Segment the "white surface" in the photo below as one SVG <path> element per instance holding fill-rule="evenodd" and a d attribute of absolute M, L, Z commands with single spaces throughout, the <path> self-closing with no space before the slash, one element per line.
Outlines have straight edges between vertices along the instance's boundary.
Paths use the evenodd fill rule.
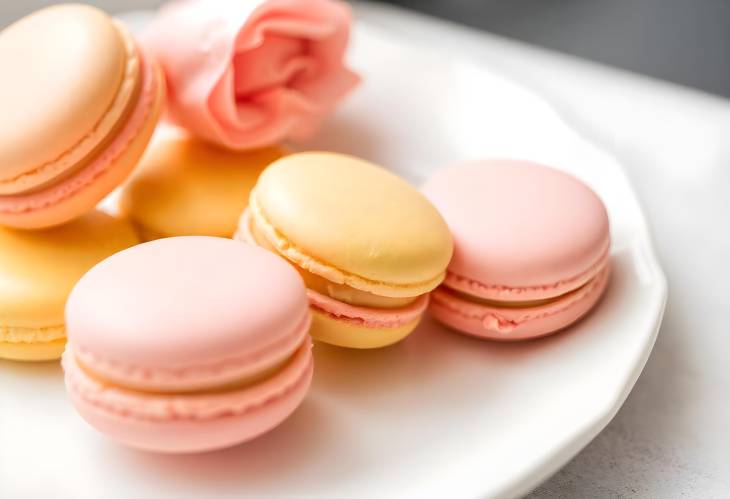
<path fill-rule="evenodd" d="M 728 326 L 730 265 L 730 101 L 685 88 L 602 66 L 399 10 L 363 5 L 356 14 L 437 50 L 465 55 L 526 85 L 549 101 L 570 125 L 620 159 L 648 215 L 656 246 L 671 287 L 666 313 L 656 345 L 644 371 L 629 398 L 612 422 L 592 443 L 556 475 L 535 490 L 531 498 L 677 497 L 730 497 L 730 372 L 727 361 L 730 350 L 730 330 Z"/>
<path fill-rule="evenodd" d="M 584 179 L 600 193 L 609 208 L 614 238 L 614 277 L 605 299 L 595 313 L 565 333 L 540 341 L 511 345 L 493 344 L 454 334 L 427 320 L 411 338 L 394 347 L 376 352 L 354 352 L 317 345 L 315 383 L 306 403 L 279 429 L 251 443 L 228 451 L 196 456 L 156 456 L 123 449 L 96 434 L 77 417 L 66 400 L 58 367 L 0 364 L 0 386 L 6 387 L 0 406 L 0 496 L 43 495 L 86 497 L 189 497 L 219 494 L 310 494 L 391 496 L 504 496 L 526 491 L 560 466 L 602 429 L 626 397 L 651 350 L 664 299 L 664 280 L 653 256 L 644 221 L 628 183 L 615 160 L 573 134 L 543 101 L 510 82 L 465 62 L 416 49 L 376 29 L 364 28 L 358 31 L 353 60 L 367 78 L 365 85 L 326 127 L 315 147 L 347 151 L 390 166 L 416 182 L 450 161 L 492 155 L 519 156 L 558 165 Z"/>

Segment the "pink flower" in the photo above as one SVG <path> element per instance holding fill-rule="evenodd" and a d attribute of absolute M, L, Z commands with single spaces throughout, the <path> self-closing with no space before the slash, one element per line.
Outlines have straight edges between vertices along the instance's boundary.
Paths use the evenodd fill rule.
<path fill-rule="evenodd" d="M 345 66 L 343 60 L 349 37 L 351 17 L 349 7 L 338 0 L 180 0 L 164 6 L 144 38 L 144 43 L 161 64 L 167 77 L 169 118 L 203 139 L 234 149 L 245 149 L 266 146 L 287 138 L 300 139 L 313 134 L 322 119 L 359 81 L 359 77 Z"/>

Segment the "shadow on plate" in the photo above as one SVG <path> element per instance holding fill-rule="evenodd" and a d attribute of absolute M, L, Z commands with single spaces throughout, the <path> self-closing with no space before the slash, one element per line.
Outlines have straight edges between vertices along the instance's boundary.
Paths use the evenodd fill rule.
<path fill-rule="evenodd" d="M 4 360 L 0 360 L 0 371 L 9 375 L 21 377 L 25 380 L 37 380 L 43 382 L 56 379 L 63 383 L 63 372 L 59 360 L 39 362 L 25 362 Z"/>
<path fill-rule="evenodd" d="M 109 441 L 99 442 L 103 447 L 98 451 L 110 454 L 117 463 L 138 476 L 147 475 L 149 480 L 169 482 L 190 494 L 201 493 L 241 491 L 241 487 L 255 488 L 266 484 L 268 490 L 275 489 L 276 480 L 285 472 L 288 480 L 296 480 L 299 474 L 303 481 L 312 471 L 308 465 L 312 457 L 325 450 L 324 445 L 328 443 L 327 452 L 346 454 L 354 443 L 348 437 L 351 433 L 337 424 L 337 419 L 333 418 L 322 402 L 315 397 L 308 397 L 294 413 L 276 429 L 251 441 L 229 449 L 200 454 L 184 455 L 156 454 L 123 448 Z M 348 468 L 357 469 L 356 463 L 349 463 L 345 466 L 332 462 L 332 469 L 339 475 L 346 473 Z M 332 449 L 331 442 L 336 442 L 342 449 Z"/>
<path fill-rule="evenodd" d="M 318 134 L 312 139 L 296 145 L 295 149 L 300 151 L 315 150 L 330 151 L 357 156 L 372 161 L 376 161 L 376 155 L 382 147 L 383 137 L 378 136 L 378 130 L 369 125 L 367 121 L 358 118 L 356 114 L 345 109 L 325 119 Z"/>
<path fill-rule="evenodd" d="M 131 473 L 157 482 L 162 481 L 191 493 L 201 493 L 263 490 L 275 492 L 284 472 L 282 494 L 293 483 L 310 493 L 324 492 L 335 483 L 362 479 L 362 474 L 376 466 L 381 457 L 372 444 L 384 435 L 389 435 L 388 445 L 400 452 L 426 452 L 440 438 L 450 438 L 441 431 L 449 419 L 464 413 L 499 414 L 498 402 L 504 395 L 529 397 L 524 385 L 533 383 L 535 370 L 546 375 L 570 368 L 570 360 L 554 366 L 555 349 L 571 353 L 568 358 L 602 354 L 600 344 L 611 341 L 611 319 L 630 303 L 632 296 L 627 291 L 627 281 L 636 279 L 629 254 L 620 254 L 613 259 L 616 272 L 598 309 L 573 326 L 558 334 L 527 342 L 499 343 L 472 338 L 447 329 L 427 316 L 410 337 L 396 345 L 378 350 L 351 350 L 319 343 L 315 345 L 315 374 L 312 389 L 302 406 L 278 428 L 252 441 L 230 449 L 197 455 L 158 455 L 124 449 L 104 440 L 100 451 L 111 454 L 113 459 Z M 583 389 L 585 379 L 575 379 L 575 386 L 555 389 Z M 434 435 L 433 441 L 423 441 L 424 432 Z M 387 420 L 393 422 L 389 429 L 382 427 Z M 433 417 L 434 413 L 443 414 L 443 420 Z M 495 403 L 485 408 L 485 399 Z M 320 478 L 331 477 L 326 484 Z"/>

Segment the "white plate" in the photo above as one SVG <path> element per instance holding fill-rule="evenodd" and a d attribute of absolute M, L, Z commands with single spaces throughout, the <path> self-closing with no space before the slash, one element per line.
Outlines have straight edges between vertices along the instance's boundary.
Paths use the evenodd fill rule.
<path fill-rule="evenodd" d="M 570 459 L 608 423 L 625 399 L 645 363 L 655 339 L 666 297 L 665 279 L 653 253 L 644 217 L 618 162 L 567 128 L 549 105 L 525 89 L 467 61 L 435 55 L 389 33 L 361 23 L 358 27 L 352 55 L 353 64 L 365 77 L 365 82 L 309 147 L 349 152 L 386 165 L 417 183 L 450 161 L 488 156 L 517 156 L 553 164 L 582 178 L 598 192 L 608 206 L 613 236 L 613 278 L 605 299 L 589 317 L 560 335 L 522 344 L 494 344 L 455 334 L 427 319 L 408 340 L 391 348 L 364 353 L 317 345 L 314 385 L 304 404 L 280 428 L 252 442 L 226 451 L 194 456 L 160 456 L 124 449 L 91 430 L 75 413 L 65 397 L 59 366 L 0 363 L 0 496 L 147 497 L 212 497 L 218 495 L 302 495 L 397 497 L 510 496 L 528 491 Z"/>

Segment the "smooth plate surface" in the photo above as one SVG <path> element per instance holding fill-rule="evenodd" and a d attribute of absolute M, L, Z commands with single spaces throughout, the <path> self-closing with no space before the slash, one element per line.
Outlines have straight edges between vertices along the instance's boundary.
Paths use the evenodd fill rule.
<path fill-rule="evenodd" d="M 411 45 L 396 35 L 363 23 L 358 26 L 352 56 L 353 64 L 365 77 L 365 82 L 308 148 L 328 149 L 355 154 L 389 167 L 417 183 L 450 161 L 489 156 L 515 156 L 549 163 L 577 175 L 593 187 L 606 202 L 612 225 L 614 274 L 606 296 L 595 313 L 560 335 L 522 344 L 497 344 L 460 336 L 427 319 L 406 342 L 378 351 L 349 351 L 318 344 L 315 348 L 316 365 L 313 388 L 303 405 L 278 429 L 250 443 L 226 451 L 194 456 L 161 456 L 126 450 L 94 432 L 75 414 L 65 396 L 60 367 L 0 363 L 0 496 L 45 495 L 103 498 L 293 495 L 400 497 L 508 497 L 528 491 L 573 456 L 605 426 L 623 402 L 639 374 L 654 343 L 666 296 L 666 283 L 653 252 L 642 212 L 618 162 L 567 128 L 553 110 L 540 98 L 482 67 Z"/>

